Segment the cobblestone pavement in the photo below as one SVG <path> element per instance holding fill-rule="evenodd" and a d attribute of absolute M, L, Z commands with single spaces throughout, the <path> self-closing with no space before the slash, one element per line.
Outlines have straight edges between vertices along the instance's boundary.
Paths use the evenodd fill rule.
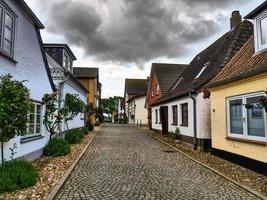
<path fill-rule="evenodd" d="M 105 125 L 100 133 L 85 154 L 67 180 L 65 184 L 59 192 L 56 199 L 66 199 L 109 200 L 116 199 L 120 200 L 133 199 L 141 200 L 156 199 L 160 200 L 179 199 L 185 200 L 224 199 L 257 199 L 256 197 L 244 190 L 194 162 L 183 155 L 176 152 L 172 152 L 170 148 L 151 138 L 135 128 L 121 125 Z"/>

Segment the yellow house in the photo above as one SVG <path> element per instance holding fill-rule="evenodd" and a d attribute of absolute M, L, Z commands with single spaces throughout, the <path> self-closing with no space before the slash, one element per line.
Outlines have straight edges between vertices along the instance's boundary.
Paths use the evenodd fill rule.
<path fill-rule="evenodd" d="M 76 67 L 74 68 L 73 69 L 73 73 L 74 75 L 82 84 L 89 92 L 88 99 L 88 104 L 93 104 L 94 107 L 99 107 L 101 98 L 101 91 L 102 85 L 99 81 L 99 69 L 97 68 Z"/>
<path fill-rule="evenodd" d="M 254 20 L 254 35 L 245 44 L 226 66 L 208 85 L 211 101 L 211 113 L 212 143 L 213 153 L 223 157 L 260 171 L 267 174 L 267 148 L 266 144 L 267 132 L 267 116 L 264 107 L 261 106 L 260 99 L 266 97 L 265 93 L 267 86 L 267 0 L 262 5 L 249 14 L 246 18 Z"/>

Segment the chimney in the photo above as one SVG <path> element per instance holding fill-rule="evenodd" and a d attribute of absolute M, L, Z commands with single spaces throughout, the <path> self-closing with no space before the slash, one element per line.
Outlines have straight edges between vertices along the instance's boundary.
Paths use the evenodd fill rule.
<path fill-rule="evenodd" d="M 242 16 L 241 16 L 239 11 L 233 11 L 232 14 L 230 21 L 231 26 L 231 30 L 241 23 L 242 21 Z"/>

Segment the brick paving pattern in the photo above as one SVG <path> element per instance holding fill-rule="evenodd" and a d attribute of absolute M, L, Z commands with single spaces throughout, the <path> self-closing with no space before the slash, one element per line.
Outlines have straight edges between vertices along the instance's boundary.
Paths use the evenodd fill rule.
<path fill-rule="evenodd" d="M 105 125 L 102 130 L 69 177 L 66 182 L 57 195 L 56 199 L 73 199 L 96 200 L 126 200 L 133 199 L 148 200 L 152 199 L 163 200 L 180 199 L 184 200 L 227 199 L 243 199 L 248 200 L 257 198 L 245 190 L 235 185 L 189 159 L 183 155 L 176 152 L 172 152 L 172 149 L 144 134 L 140 130 L 122 125 Z"/>

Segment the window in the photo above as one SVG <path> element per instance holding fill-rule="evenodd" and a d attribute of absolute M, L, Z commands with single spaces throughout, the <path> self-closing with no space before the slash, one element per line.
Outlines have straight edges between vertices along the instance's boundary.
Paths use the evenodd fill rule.
<path fill-rule="evenodd" d="M 155 87 L 153 87 L 152 90 L 152 94 L 151 94 L 153 98 L 155 95 Z"/>
<path fill-rule="evenodd" d="M 178 123 L 178 111 L 177 106 L 172 106 L 173 120 L 173 125 L 177 125 Z"/>
<path fill-rule="evenodd" d="M 158 121 L 158 109 L 156 109 L 155 112 L 155 120 L 156 118 L 155 122 L 157 125 Z"/>
<path fill-rule="evenodd" d="M 34 102 L 32 105 L 31 110 L 29 114 L 29 118 L 28 131 L 28 135 L 37 135 L 41 134 L 41 128 L 42 122 L 41 117 L 42 119 L 42 105 Z"/>
<path fill-rule="evenodd" d="M 227 107 L 228 111 L 227 115 L 228 131 L 228 136 L 233 137 L 247 139 L 261 141 L 265 141 L 265 112 L 263 108 L 259 108 L 247 109 L 244 105 L 248 104 L 251 105 L 258 105 L 260 99 L 263 95 L 263 93 L 258 93 L 230 98 L 227 99 Z"/>
<path fill-rule="evenodd" d="M 175 85 L 172 89 L 173 90 L 177 88 L 177 87 L 183 79 L 184 78 L 179 78 L 179 79 Z"/>
<path fill-rule="evenodd" d="M 254 21 L 256 34 L 255 35 L 255 45 L 256 51 L 260 51 L 267 48 L 267 12 L 264 12 L 264 13 L 258 16 Z"/>
<path fill-rule="evenodd" d="M 1 46 L 0 44 L 0 49 L 4 54 L 8 56 L 13 57 L 14 53 L 14 35 L 15 29 L 14 16 L 5 8 L 1 5 L 0 6 L 0 40 Z"/>
<path fill-rule="evenodd" d="M 181 126 L 188 126 L 188 103 L 184 103 L 186 104 L 181 104 L 182 118 L 182 122 Z"/>
<path fill-rule="evenodd" d="M 156 88 L 156 95 L 159 95 L 160 91 L 159 85 L 157 85 Z"/>
<path fill-rule="evenodd" d="M 195 78 L 196 79 L 198 79 L 203 73 L 208 66 L 209 64 L 209 62 L 205 64 L 201 70 L 197 75 Z"/>

